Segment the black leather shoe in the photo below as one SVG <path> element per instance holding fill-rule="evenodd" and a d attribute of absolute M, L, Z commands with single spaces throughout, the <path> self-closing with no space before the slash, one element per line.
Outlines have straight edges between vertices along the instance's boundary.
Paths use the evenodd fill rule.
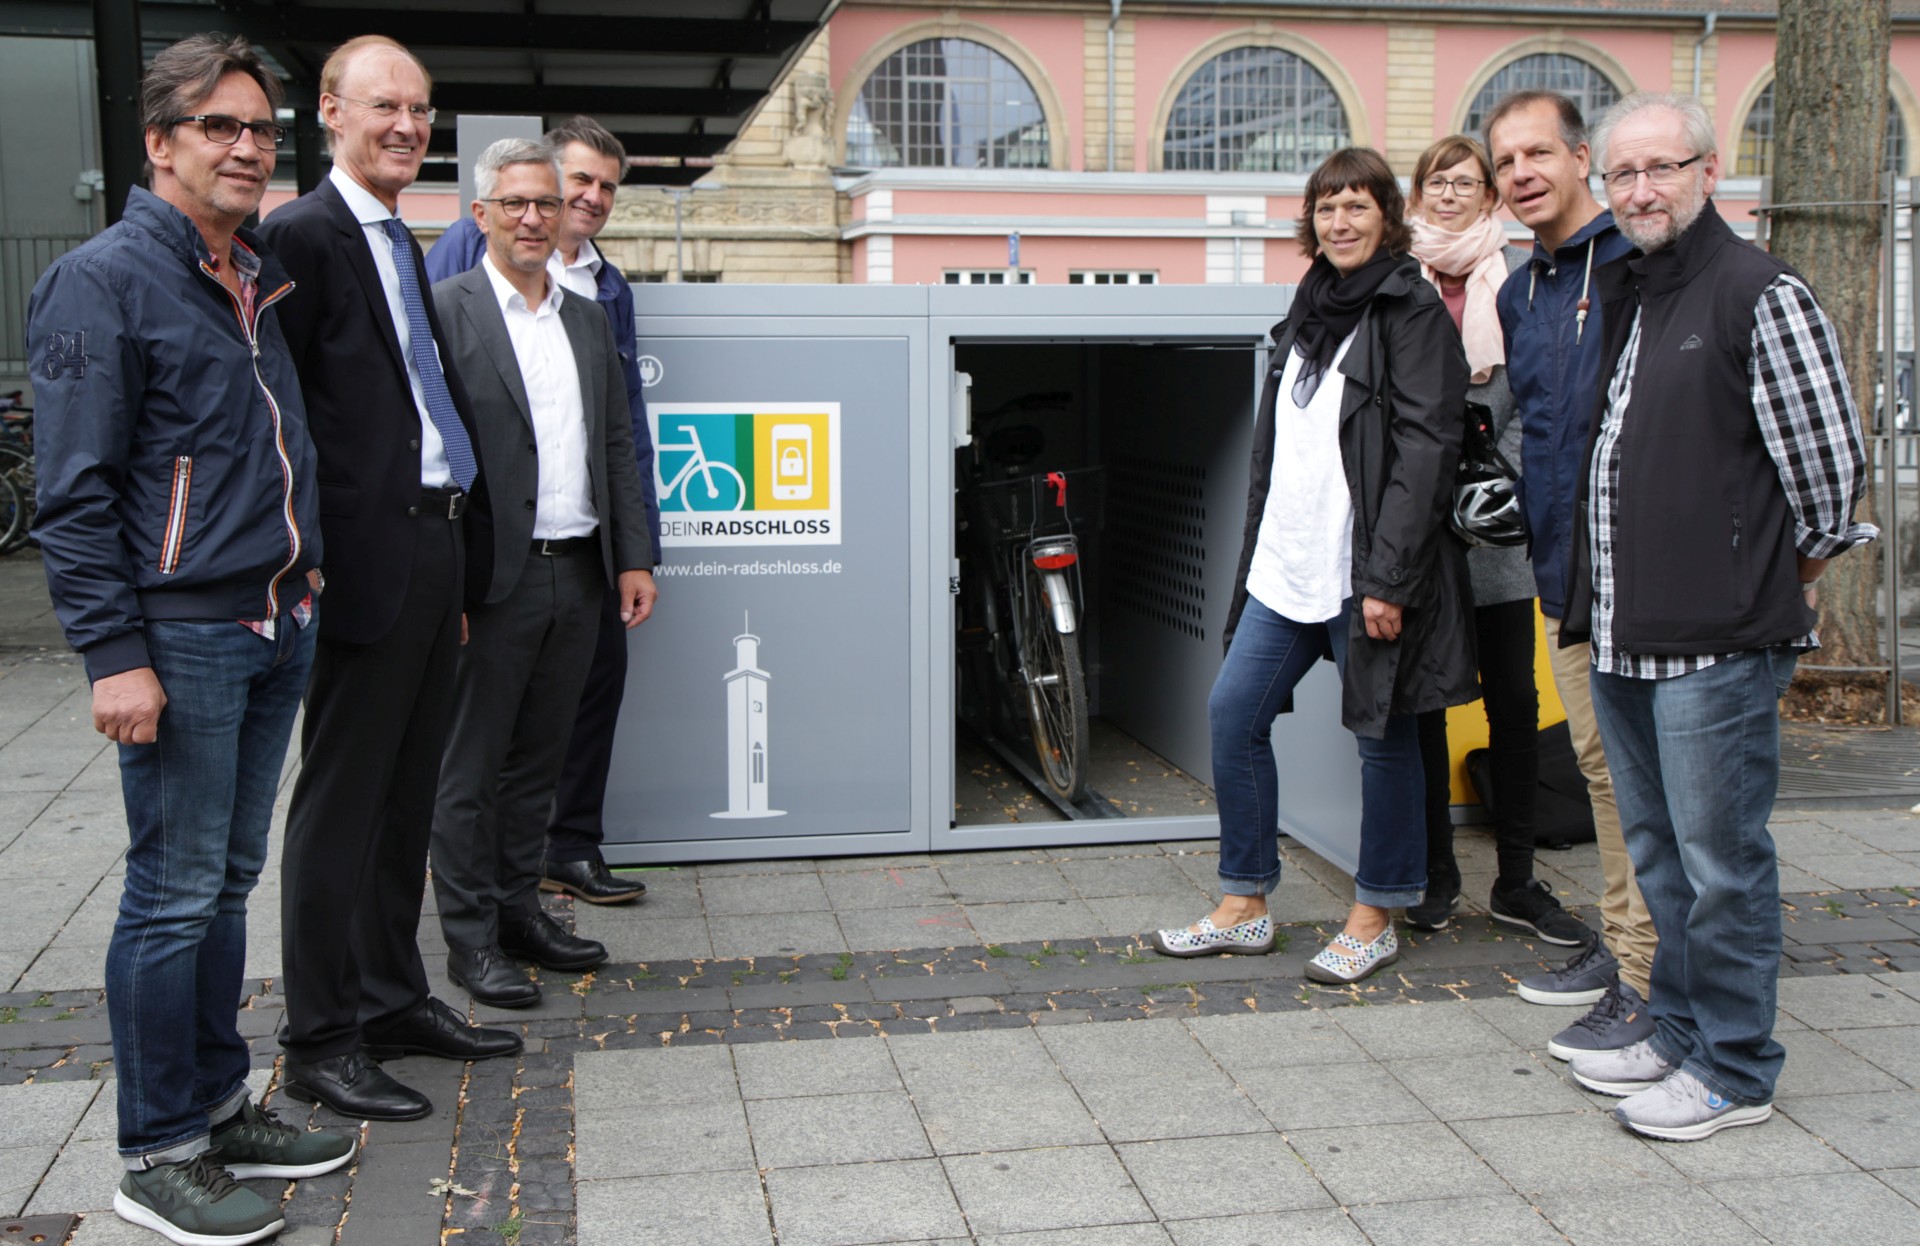
<path fill-rule="evenodd" d="M 546 862 L 540 889 L 547 892 L 566 893 L 591 903 L 600 904 L 622 903 L 641 898 L 647 893 L 645 883 L 616 878 L 602 861 L 596 859 L 584 861 Z"/>
<path fill-rule="evenodd" d="M 499 948 L 486 947 L 477 949 L 450 948 L 446 971 L 452 981 L 465 989 L 478 1001 L 500 1008 L 521 1008 L 536 1005 L 541 997 L 540 988 L 504 956 Z"/>
<path fill-rule="evenodd" d="M 543 968 L 559 971 L 585 971 L 603 963 L 609 958 L 605 946 L 598 942 L 568 934 L 547 913 L 536 911 L 530 915 L 501 915 L 500 947 L 508 955 L 533 962 Z"/>
<path fill-rule="evenodd" d="M 433 1109 L 428 1097 L 402 1084 L 358 1051 L 317 1061 L 304 1062 L 288 1057 L 284 1063 L 282 1093 L 301 1102 L 320 1103 L 345 1118 L 378 1121 L 409 1121 L 427 1116 Z"/>
<path fill-rule="evenodd" d="M 521 1038 L 511 1031 L 473 1026 L 451 1006 L 436 998 L 430 997 L 414 1014 L 400 1022 L 375 1030 L 364 1031 L 362 1049 L 370 1057 L 378 1060 L 393 1059 L 415 1054 L 465 1061 L 517 1054 L 524 1047 Z"/>

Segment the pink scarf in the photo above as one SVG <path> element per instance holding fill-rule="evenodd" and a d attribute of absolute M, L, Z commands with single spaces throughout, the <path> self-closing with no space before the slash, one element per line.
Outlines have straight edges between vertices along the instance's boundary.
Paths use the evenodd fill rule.
<path fill-rule="evenodd" d="M 1484 215 L 1464 231 L 1456 233 L 1416 217 L 1409 220 L 1413 232 L 1412 254 L 1419 260 L 1423 276 L 1438 287 L 1437 273 L 1466 277 L 1466 299 L 1462 325 L 1462 337 L 1474 384 L 1484 383 L 1505 360 L 1503 339 L 1497 314 L 1496 297 L 1508 274 L 1503 254 L 1506 243 L 1503 227 L 1492 215 Z"/>

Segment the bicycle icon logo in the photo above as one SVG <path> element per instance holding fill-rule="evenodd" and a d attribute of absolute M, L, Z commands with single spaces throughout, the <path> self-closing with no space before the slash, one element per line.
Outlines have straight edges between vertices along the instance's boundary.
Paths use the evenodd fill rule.
<path fill-rule="evenodd" d="M 660 441 L 656 447 L 657 453 L 690 452 L 686 461 L 660 492 L 662 507 L 671 510 L 718 512 L 741 511 L 747 500 L 746 482 L 740 471 L 730 464 L 709 458 L 695 424 L 681 422 L 674 427 L 688 439 L 681 442 Z M 697 477 L 701 487 L 694 487 Z"/>
<path fill-rule="evenodd" d="M 701 403 L 656 403 L 648 411 L 655 447 L 654 482 L 662 519 L 662 545 L 729 545 L 838 544 L 841 500 L 840 409 L 837 403 L 756 403 L 748 405 Z"/>

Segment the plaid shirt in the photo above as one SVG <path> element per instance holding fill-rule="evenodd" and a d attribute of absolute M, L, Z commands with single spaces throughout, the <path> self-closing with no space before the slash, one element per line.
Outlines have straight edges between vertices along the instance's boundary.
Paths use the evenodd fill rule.
<path fill-rule="evenodd" d="M 1873 525 L 1851 522 L 1850 511 L 1860 488 L 1865 459 L 1836 334 L 1806 285 L 1784 273 L 1766 287 L 1756 305 L 1752 337 L 1751 398 L 1766 447 L 1777 468 L 1794 518 L 1796 550 L 1807 558 L 1826 559 L 1879 535 Z M 1607 395 L 1607 404 L 1591 465 L 1589 516 L 1594 598 L 1591 659 L 1599 671 L 1646 680 L 1670 678 L 1700 670 L 1731 655 L 1634 655 L 1615 647 L 1612 625 L 1615 602 L 1614 550 L 1621 499 L 1621 433 L 1631 398 L 1641 336 L 1641 319 L 1638 311 Z M 1811 632 L 1788 645 L 1803 650 L 1819 647 L 1816 635 Z"/>

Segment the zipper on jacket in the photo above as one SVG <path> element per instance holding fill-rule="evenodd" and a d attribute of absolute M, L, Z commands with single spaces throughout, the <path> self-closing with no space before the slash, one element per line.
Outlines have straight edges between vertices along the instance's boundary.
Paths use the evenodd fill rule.
<path fill-rule="evenodd" d="M 291 461 L 285 445 L 283 421 L 280 406 L 260 370 L 260 350 L 257 337 L 258 321 L 265 310 L 295 288 L 290 280 L 269 294 L 255 299 L 253 319 L 249 322 L 239 299 L 203 261 L 200 269 L 221 288 L 231 303 L 252 357 L 252 365 L 256 383 L 266 400 L 273 423 L 275 452 L 283 475 L 282 518 L 288 534 L 289 548 L 288 560 L 270 578 L 267 594 L 269 624 L 278 617 L 278 589 L 281 582 L 297 563 L 304 545 L 293 507 L 293 481 Z"/>
<path fill-rule="evenodd" d="M 193 461 L 191 456 L 182 455 L 175 457 L 167 520 L 157 568 L 162 574 L 171 574 L 178 568 L 184 539 L 184 531 L 190 491 Z"/>
<path fill-rule="evenodd" d="M 1742 523 L 1739 515 L 1735 514 L 1732 518 L 1732 548 L 1739 548 L 1741 537 L 1741 531 Z"/>

